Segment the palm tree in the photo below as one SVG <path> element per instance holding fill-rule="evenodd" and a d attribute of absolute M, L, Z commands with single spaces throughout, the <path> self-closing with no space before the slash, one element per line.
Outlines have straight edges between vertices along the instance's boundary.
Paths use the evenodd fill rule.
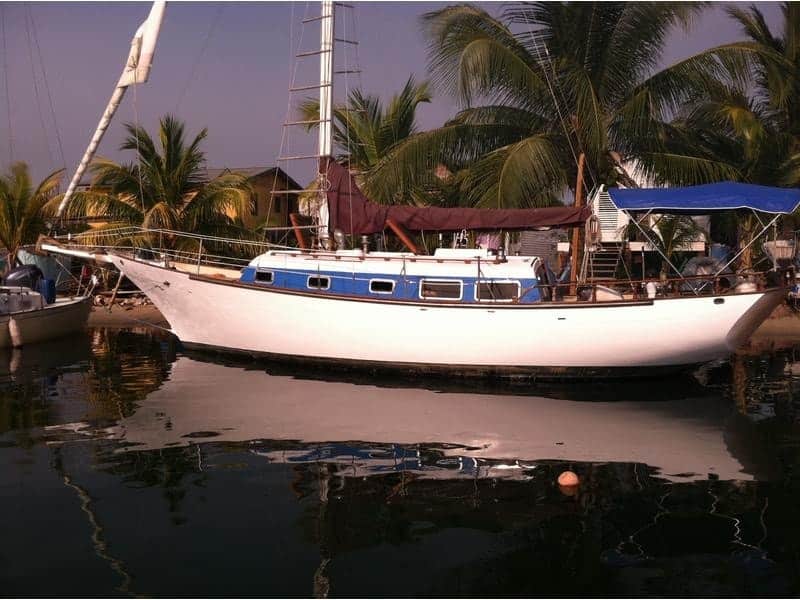
<path fill-rule="evenodd" d="M 751 51 L 751 77 L 738 85 L 722 82 L 710 86 L 708 95 L 686 106 L 663 131 L 662 142 L 665 154 L 691 156 L 701 160 L 714 160 L 727 166 L 730 179 L 757 184 L 795 186 L 800 184 L 800 69 L 800 8 L 794 3 L 783 3 L 782 8 L 784 18 L 782 35 L 772 35 L 760 10 L 755 6 L 745 9 L 734 7 L 728 9 L 729 15 L 738 22 L 747 39 L 736 44 Z M 756 221 L 747 210 L 730 223 L 737 231 L 727 233 L 727 237 L 736 238 L 741 246 L 747 246 L 756 231 Z M 668 165 L 660 164 L 660 152 L 652 154 L 652 166 L 663 173 L 671 170 Z M 749 249 L 743 253 L 740 263 L 743 268 L 750 268 L 752 255 Z"/>
<path fill-rule="evenodd" d="M 613 185 L 625 173 L 623 162 L 654 150 L 651 139 L 658 138 L 664 122 L 683 105 L 703 94 L 712 80 L 743 78 L 752 49 L 731 45 L 721 46 L 685 59 L 659 72 L 655 69 L 669 31 L 676 26 L 687 27 L 703 5 L 698 3 L 668 2 L 538 2 L 510 6 L 499 19 L 473 5 L 454 5 L 423 16 L 430 42 L 430 66 L 434 81 L 459 99 L 464 109 L 441 128 L 415 135 L 400 145 L 367 176 L 367 188 L 376 196 L 389 196 L 431 176 L 432 167 L 443 161 L 451 170 L 467 170 L 462 190 L 470 204 L 489 206 L 534 206 L 554 202 L 575 180 L 576 156 L 585 153 L 589 183 Z M 730 172 L 729 165 L 705 158 L 690 157 L 682 161 L 683 170 L 709 180 L 725 178 Z"/>
<path fill-rule="evenodd" d="M 365 95 L 360 89 L 352 90 L 346 104 L 341 104 L 334 107 L 333 140 L 340 153 L 337 159 L 348 164 L 352 171 L 367 172 L 387 156 L 393 147 L 416 132 L 416 110 L 419 104 L 430 102 L 432 97 L 428 82 L 416 83 L 414 77 L 410 76 L 401 91 L 394 95 L 386 107 L 377 96 Z M 300 109 L 303 121 L 316 121 L 319 117 L 319 101 L 311 99 L 305 102 Z M 319 127 L 317 122 L 308 124 L 308 130 Z"/>
<path fill-rule="evenodd" d="M 433 99 L 429 82 L 416 83 L 414 77 L 410 76 L 401 91 L 393 96 L 386 107 L 378 96 L 366 95 L 358 89 L 352 91 L 346 103 L 334 106 L 333 137 L 335 146 L 339 153 L 336 158 L 340 162 L 349 166 L 360 186 L 364 186 L 372 170 L 390 155 L 394 148 L 417 132 L 416 109 L 421 103 L 428 103 Z M 415 185 L 401 198 L 379 195 L 371 199 L 381 202 L 405 202 L 413 204 L 430 204 L 433 198 L 438 203 L 442 203 L 441 190 L 444 180 L 436 180 L 425 186 Z M 301 106 L 300 111 L 302 120 L 313 122 L 306 126 L 308 130 L 318 128 L 319 100 L 310 99 Z M 309 187 L 316 189 L 318 185 L 315 180 Z"/>
<path fill-rule="evenodd" d="M 12 165 L 6 175 L 0 176 L 0 243 L 8 252 L 7 270 L 15 266 L 18 252 L 22 246 L 35 243 L 38 236 L 45 228 L 45 206 L 51 199 L 58 185 L 63 169 L 53 172 L 34 187 L 29 172 L 28 165 L 22 161 Z"/>
<path fill-rule="evenodd" d="M 692 218 L 684 215 L 660 215 L 649 225 L 643 224 L 639 225 L 646 235 L 645 239 L 655 245 L 662 257 L 660 277 L 664 280 L 668 275 L 671 261 L 674 265 L 673 257 L 675 253 L 681 251 L 698 238 L 698 236 L 707 234 Z M 640 235 L 639 229 L 633 222 L 627 226 L 627 233 L 629 238 L 634 239 Z"/>
<path fill-rule="evenodd" d="M 144 128 L 129 123 L 124 125 L 128 134 L 120 149 L 134 151 L 138 157 L 133 164 L 120 164 L 105 158 L 96 158 L 91 167 L 94 176 L 91 191 L 76 195 L 67 209 L 66 216 L 79 217 L 100 217 L 108 219 L 110 223 L 92 230 L 98 237 L 125 226 L 138 226 L 150 229 L 163 229 L 242 239 L 250 236 L 243 226 L 240 216 L 248 209 L 250 201 L 250 187 L 245 175 L 227 172 L 209 181 L 204 170 L 205 154 L 199 147 L 208 134 L 205 128 L 188 143 L 184 124 L 168 114 L 159 121 L 158 146 Z M 147 243 L 148 237 L 139 235 L 125 238 L 137 245 Z"/>

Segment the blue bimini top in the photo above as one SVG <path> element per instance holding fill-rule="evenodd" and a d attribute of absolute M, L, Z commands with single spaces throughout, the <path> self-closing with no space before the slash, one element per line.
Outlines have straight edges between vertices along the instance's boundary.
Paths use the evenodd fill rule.
<path fill-rule="evenodd" d="M 800 189 L 772 187 L 726 181 L 717 183 L 685 187 L 632 189 L 609 188 L 608 192 L 614 205 L 620 210 L 637 211 L 651 211 L 664 214 L 705 214 L 709 212 L 749 208 L 757 211 L 776 214 L 786 214 L 794 212 L 800 204 Z"/>

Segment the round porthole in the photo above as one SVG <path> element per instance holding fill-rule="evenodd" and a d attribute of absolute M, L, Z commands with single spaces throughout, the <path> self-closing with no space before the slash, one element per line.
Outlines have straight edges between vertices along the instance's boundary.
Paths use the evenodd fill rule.
<path fill-rule="evenodd" d="M 724 298 L 715 298 L 714 300 L 714 304 L 722 304 L 725 302 Z"/>

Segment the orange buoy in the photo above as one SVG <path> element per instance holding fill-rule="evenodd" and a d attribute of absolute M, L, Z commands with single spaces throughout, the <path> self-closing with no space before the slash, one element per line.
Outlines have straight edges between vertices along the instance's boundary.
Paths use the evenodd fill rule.
<path fill-rule="evenodd" d="M 578 475 L 571 471 L 563 471 L 558 477 L 557 481 L 559 486 L 566 487 L 574 487 L 579 485 L 580 481 Z"/>

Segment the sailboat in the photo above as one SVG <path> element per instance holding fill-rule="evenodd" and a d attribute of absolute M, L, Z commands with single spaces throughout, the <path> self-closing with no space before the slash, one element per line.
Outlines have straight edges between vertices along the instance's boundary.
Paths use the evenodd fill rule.
<path fill-rule="evenodd" d="M 231 268 L 205 253 L 201 236 L 196 261 L 159 247 L 144 255 L 134 249 L 81 247 L 79 239 L 42 242 L 41 249 L 112 264 L 152 299 L 184 346 L 340 366 L 460 375 L 535 377 L 633 376 L 674 370 L 725 357 L 742 345 L 785 297 L 785 280 L 780 276 L 751 275 L 746 279 L 717 274 L 707 277 L 705 286 L 682 278 L 653 295 L 634 285 L 626 292 L 584 282 L 574 291 L 549 278 L 542 257 L 510 255 L 502 249 L 437 248 L 431 255 L 422 254 L 410 239 L 415 232 L 511 231 L 592 226 L 590 208 L 570 206 L 509 210 L 391 206 L 376 205 L 363 195 L 351 173 L 332 158 L 334 1 L 323 0 L 320 17 L 320 59 L 318 169 L 322 219 L 315 224 L 297 227 L 299 249 L 266 249 L 240 268 Z M 794 211 L 800 203 L 800 191 L 726 183 L 694 188 L 610 190 L 611 198 L 619 209 L 639 214 L 676 212 L 686 214 L 746 208 L 775 216 L 762 233 L 782 214 Z M 92 156 L 126 86 L 147 79 L 164 4 L 157 2 L 136 36 L 124 74 L 73 181 L 77 181 Z M 408 251 L 388 252 L 370 249 L 369 236 L 389 228 L 408 244 Z M 346 240 L 361 237 L 361 248 L 347 248 Z M 180 233 L 151 231 L 153 240 Z M 323 229 L 315 244 L 307 234 Z"/>

